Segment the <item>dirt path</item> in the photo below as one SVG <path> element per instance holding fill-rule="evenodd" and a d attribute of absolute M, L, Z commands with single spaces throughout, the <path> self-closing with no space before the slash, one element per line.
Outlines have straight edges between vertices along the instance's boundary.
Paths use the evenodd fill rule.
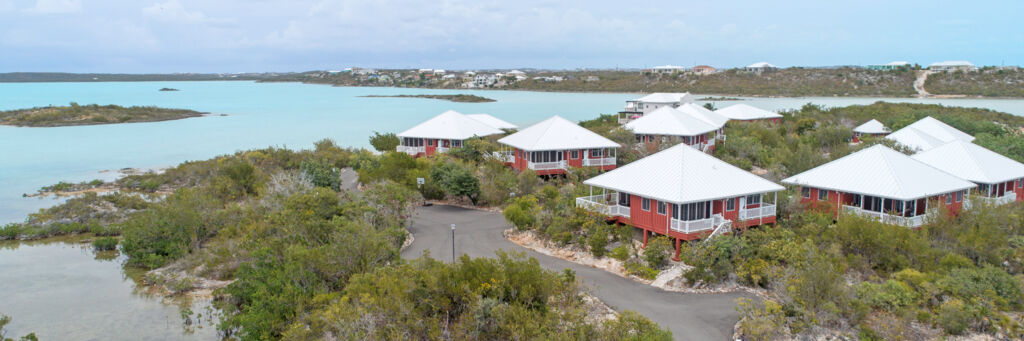
<path fill-rule="evenodd" d="M 913 84 L 914 89 L 917 91 L 917 97 L 926 98 L 931 97 L 931 94 L 927 92 L 924 86 L 927 79 L 929 75 L 933 73 L 933 71 L 927 70 L 918 70 L 916 74 L 917 76 Z"/>

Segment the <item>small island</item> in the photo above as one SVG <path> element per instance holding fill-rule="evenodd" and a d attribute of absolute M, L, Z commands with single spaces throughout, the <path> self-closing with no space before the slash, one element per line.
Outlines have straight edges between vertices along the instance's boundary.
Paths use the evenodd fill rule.
<path fill-rule="evenodd" d="M 723 96 L 717 97 L 708 96 L 703 98 L 698 99 L 698 100 L 703 101 L 732 101 L 741 100 L 740 98 L 732 97 L 727 97 Z"/>
<path fill-rule="evenodd" d="M 179 89 L 173 88 L 169 88 L 165 87 L 158 90 L 162 92 L 171 91 L 180 91 Z"/>
<path fill-rule="evenodd" d="M 24 127 L 51 127 L 107 124 L 164 121 L 203 116 L 202 112 L 184 109 L 172 109 L 149 106 L 138 106 L 126 107 L 115 105 L 80 105 L 75 102 L 67 106 L 54 106 L 4 111 L 0 111 L 0 125 L 6 125 Z"/>
<path fill-rule="evenodd" d="M 495 102 L 496 100 L 480 96 L 463 94 L 447 95 L 429 95 L 421 94 L 419 95 L 373 95 L 359 96 L 363 97 L 377 98 L 381 97 L 402 98 L 422 98 L 446 100 L 454 102 L 468 102 L 472 103 L 489 102 Z"/>

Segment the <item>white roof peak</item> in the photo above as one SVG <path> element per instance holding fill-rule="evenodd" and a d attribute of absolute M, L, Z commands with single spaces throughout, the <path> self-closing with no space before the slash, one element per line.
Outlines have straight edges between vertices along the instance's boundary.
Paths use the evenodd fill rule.
<path fill-rule="evenodd" d="M 742 103 L 738 103 L 715 111 L 714 112 L 731 120 L 748 120 L 771 119 L 782 118 L 782 115 L 777 113 Z"/>
<path fill-rule="evenodd" d="M 729 198 L 753 194 L 780 191 L 783 187 L 697 150 L 689 146 L 680 144 L 585 181 L 584 184 L 642 196 L 648 198 L 680 204 Z"/>
<path fill-rule="evenodd" d="M 960 140 L 956 140 L 914 155 L 914 159 L 959 177 L 976 183 L 993 184 L 1024 178 L 1024 165 L 1010 158 L 975 144 Z"/>
<path fill-rule="evenodd" d="M 501 139 L 497 142 L 523 150 L 530 151 L 561 150 L 601 148 L 619 148 L 619 144 L 557 115 L 554 116 Z"/>
<path fill-rule="evenodd" d="M 860 125 L 853 129 L 854 132 L 866 134 L 884 134 L 890 132 L 889 128 L 885 127 L 881 122 L 875 119 L 871 119 L 871 120 Z"/>
<path fill-rule="evenodd" d="M 475 119 L 452 110 L 448 110 L 409 129 L 398 134 L 399 137 L 426 138 L 448 139 L 463 140 L 476 136 L 484 136 L 503 133 L 497 128 L 493 127 Z"/>
<path fill-rule="evenodd" d="M 930 116 L 928 116 L 911 124 L 888 135 L 887 138 L 895 141 L 909 148 L 924 151 L 954 140 L 961 140 L 969 142 L 973 141 L 974 137 Z"/>
<path fill-rule="evenodd" d="M 682 136 L 695 136 L 711 132 L 719 128 L 718 126 L 711 124 L 692 115 L 675 108 L 667 107 L 662 107 L 624 125 L 624 128 L 632 131 L 636 134 L 661 135 Z"/>

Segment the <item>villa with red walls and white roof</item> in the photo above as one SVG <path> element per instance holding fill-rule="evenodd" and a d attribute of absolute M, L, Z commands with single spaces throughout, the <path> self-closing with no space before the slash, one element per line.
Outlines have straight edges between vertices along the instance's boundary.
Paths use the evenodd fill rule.
<path fill-rule="evenodd" d="M 624 110 L 619 113 L 619 123 L 622 124 L 641 117 L 658 109 L 665 107 L 676 108 L 687 103 L 693 103 L 695 100 L 694 96 L 687 92 L 685 93 L 652 93 L 636 99 L 627 101 Z"/>
<path fill-rule="evenodd" d="M 540 175 L 553 175 L 566 174 L 569 167 L 593 167 L 603 170 L 616 169 L 616 155 L 619 144 L 559 116 L 555 116 L 498 140 L 505 148 L 500 155 L 507 164 L 520 171 L 528 169 L 534 170 Z"/>
<path fill-rule="evenodd" d="M 647 114 L 640 118 L 627 123 L 622 127 L 633 132 L 638 142 L 657 144 L 668 143 L 673 144 L 682 143 L 709 153 L 713 152 L 716 140 L 721 139 L 725 124 L 717 125 L 701 118 L 701 114 L 693 107 L 686 105 L 679 108 L 664 107 Z"/>
<path fill-rule="evenodd" d="M 800 199 L 802 203 L 824 209 L 838 216 L 838 212 L 857 214 L 878 219 L 887 223 L 917 228 L 925 223 L 926 216 L 934 214 L 940 206 L 948 209 L 951 214 L 959 213 L 969 189 L 974 188 L 975 184 L 940 170 L 882 145 L 875 145 L 856 152 L 783 180 L 783 183 L 800 187 Z"/>
<path fill-rule="evenodd" d="M 736 228 L 775 223 L 776 219 L 775 193 L 785 188 L 686 145 L 678 145 L 584 181 L 585 185 L 591 186 L 591 196 L 576 198 L 577 206 L 600 213 L 615 221 L 631 225 L 644 230 L 644 241 L 646 245 L 648 232 L 665 235 L 675 240 L 677 258 L 680 242 L 704 238 Z"/>
<path fill-rule="evenodd" d="M 452 148 L 461 147 L 464 141 L 470 138 L 487 136 L 504 133 L 501 129 L 508 126 L 515 126 L 487 114 L 466 115 L 449 110 L 398 134 L 400 141 L 397 151 L 406 153 L 416 157 L 432 155 L 436 153 L 442 153 Z M 501 126 L 500 127 L 492 126 L 492 124 Z"/>
<path fill-rule="evenodd" d="M 724 117 L 730 120 L 750 122 L 765 122 L 778 124 L 781 123 L 782 115 L 777 113 L 745 104 L 740 103 L 716 110 L 715 113 Z"/>
<path fill-rule="evenodd" d="M 976 197 L 991 204 L 998 205 L 1018 201 L 1024 201 L 1024 164 L 972 143 L 958 140 L 915 154 L 912 158 L 965 180 L 977 184 Z"/>
<path fill-rule="evenodd" d="M 858 126 L 853 129 L 854 134 L 853 138 L 853 142 L 860 142 L 861 138 L 865 136 L 870 136 L 877 137 L 884 136 L 890 133 L 890 130 L 883 124 L 875 119 L 873 119 Z"/>
<path fill-rule="evenodd" d="M 895 141 L 899 144 L 916 151 L 923 151 L 957 140 L 971 142 L 976 138 L 930 116 L 915 122 L 886 136 L 886 138 Z"/>

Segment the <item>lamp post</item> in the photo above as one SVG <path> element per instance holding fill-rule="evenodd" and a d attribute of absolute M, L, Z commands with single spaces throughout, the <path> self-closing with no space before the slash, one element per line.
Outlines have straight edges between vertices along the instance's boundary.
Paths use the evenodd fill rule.
<path fill-rule="evenodd" d="M 450 227 L 451 227 L 452 241 L 452 249 L 453 265 L 456 261 L 455 244 L 455 236 L 456 224 L 451 224 Z"/>

